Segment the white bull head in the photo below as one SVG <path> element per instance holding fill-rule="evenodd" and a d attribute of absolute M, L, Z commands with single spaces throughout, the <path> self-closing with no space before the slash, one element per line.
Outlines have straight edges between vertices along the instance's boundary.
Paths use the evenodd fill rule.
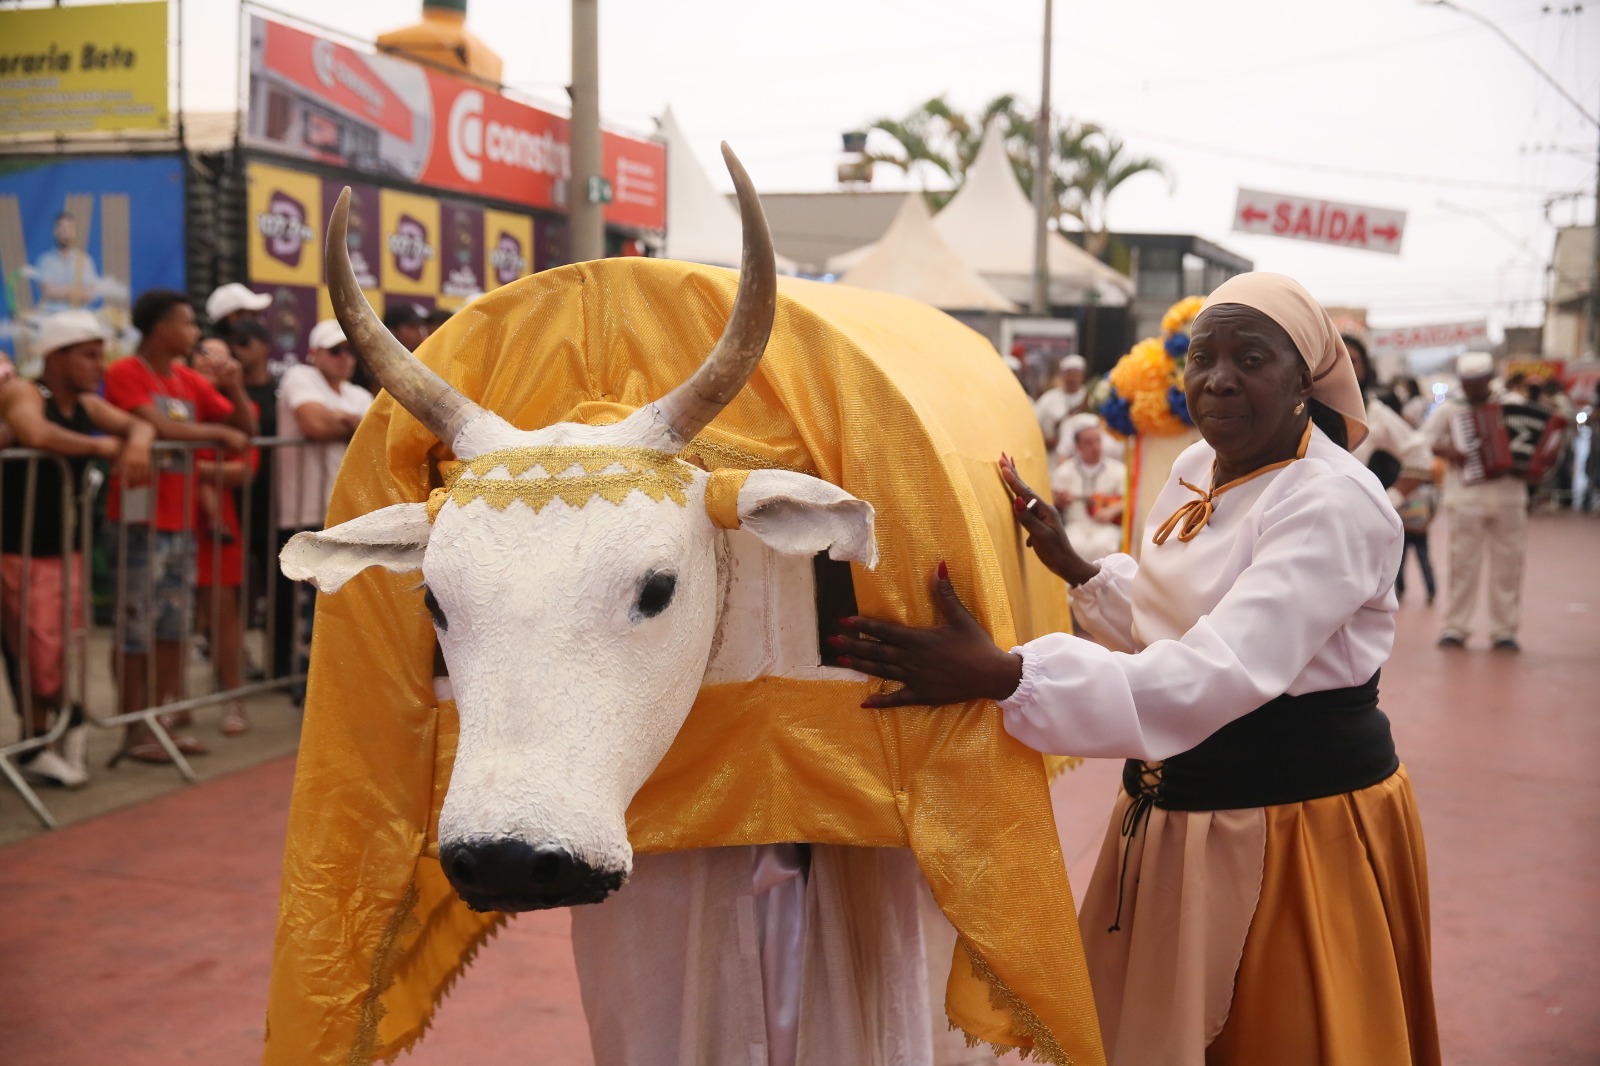
<path fill-rule="evenodd" d="M 675 456 L 738 393 L 758 365 L 772 327 L 776 302 L 774 255 L 761 207 L 744 170 L 724 144 L 744 220 L 744 252 L 738 293 L 723 337 L 688 382 L 612 427 L 561 424 L 524 432 L 457 393 L 388 335 L 360 292 L 345 249 L 349 190 L 341 196 L 330 221 L 325 258 L 338 320 L 384 389 L 453 449 L 460 462 L 428 503 L 394 505 L 320 532 L 298 534 L 281 553 L 284 574 L 332 593 L 363 568 L 420 572 L 459 710 L 461 736 L 439 827 L 440 861 L 460 896 L 477 910 L 521 910 L 600 901 L 628 877 L 632 861 L 624 812 L 681 727 L 705 675 L 728 589 L 725 529 L 739 524 L 777 552 L 876 563 L 872 507 L 824 480 L 782 470 L 710 475 Z"/>

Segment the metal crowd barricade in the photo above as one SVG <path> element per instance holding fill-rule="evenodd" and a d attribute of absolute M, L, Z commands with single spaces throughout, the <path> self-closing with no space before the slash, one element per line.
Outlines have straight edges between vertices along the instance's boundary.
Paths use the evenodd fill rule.
<path fill-rule="evenodd" d="M 6 607 L 19 620 L 15 633 L 5 633 L 5 654 L 9 662 L 11 694 L 19 721 L 18 739 L 0 746 L 0 772 L 44 826 L 55 828 L 55 819 L 12 760 L 61 741 L 72 723 L 72 707 L 84 705 L 87 699 L 86 629 L 73 623 L 72 571 L 79 570 L 79 619 L 86 619 L 90 586 L 87 544 L 91 524 L 87 514 L 100 472 L 89 466 L 76 492 L 61 492 L 61 648 L 60 676 L 62 680 L 59 709 L 45 732 L 35 732 L 31 616 L 38 480 L 41 466 L 49 463 L 65 487 L 75 482 L 66 458 L 36 449 L 12 448 L 0 450 L 0 528 L 9 529 L 19 516 L 4 513 L 7 476 L 24 478 L 23 504 L 19 530 L 20 552 L 7 556 L 5 565 L 17 573 L 16 591 L 0 590 L 0 597 L 16 596 L 17 603 Z M 18 462 L 25 465 L 20 473 L 13 469 Z M 81 503 L 74 509 L 74 497 Z"/>
<path fill-rule="evenodd" d="M 260 455 L 261 476 L 268 478 L 266 523 L 260 523 L 249 476 L 236 485 L 215 444 L 162 441 L 153 446 L 151 482 L 145 487 L 118 484 L 121 519 L 114 524 L 113 609 L 110 637 L 111 706 L 95 706 L 88 675 L 92 543 L 94 539 L 94 497 L 103 474 L 91 464 L 74 510 L 63 493 L 64 529 L 83 574 L 81 594 L 82 627 L 73 627 L 71 605 L 64 596 L 63 640 L 64 678 L 74 679 L 62 702 L 63 708 L 80 705 L 86 721 L 97 728 L 147 730 L 185 781 L 197 780 L 192 765 L 173 736 L 182 727 L 174 716 L 268 692 L 302 689 L 306 679 L 302 645 L 307 643 L 312 590 L 288 583 L 278 576 L 276 555 L 285 532 L 279 532 L 279 481 L 293 471 L 297 490 L 327 494 L 315 441 L 256 437 L 251 448 Z M 155 530 L 162 502 L 161 472 L 181 474 L 181 529 L 167 531 L 190 539 L 196 550 L 182 580 L 177 658 L 169 673 L 158 668 L 157 618 L 163 592 L 156 587 Z M 46 734 L 34 735 L 31 726 L 32 693 L 24 624 L 22 650 L 5 649 L 20 662 L 20 678 L 14 698 L 24 721 L 20 739 L 0 747 L 0 771 L 44 825 L 53 828 L 56 822 L 11 759 L 58 741 L 70 726 L 69 713 L 60 713 Z M 217 538 L 201 536 L 196 521 L 196 500 L 209 491 L 219 513 L 224 495 L 237 489 L 238 586 L 225 585 L 224 544 Z M 201 594 L 208 596 L 210 683 L 198 694 L 189 693 L 189 663 L 196 605 Z M 39 463 L 58 463 L 69 478 L 67 462 L 54 454 L 24 449 L 0 451 L 0 459 L 27 459 L 27 484 L 23 519 L 24 557 L 29 554 L 35 518 L 33 510 Z M 263 604 L 261 678 L 251 681 L 246 670 L 253 604 Z M 144 654 L 143 692 L 124 694 L 129 655 Z M 145 537 L 142 580 L 134 581 L 128 564 L 131 536 Z M 128 753 L 126 740 L 107 767 L 115 767 Z M 138 637 L 144 652 L 129 652 L 129 635 Z M 237 640 L 223 639 L 228 625 L 236 625 Z M 132 618 L 138 617 L 143 632 L 129 634 Z M 199 586 L 202 567 L 211 577 L 206 589 Z M 235 588 L 230 606 L 225 589 Z"/>

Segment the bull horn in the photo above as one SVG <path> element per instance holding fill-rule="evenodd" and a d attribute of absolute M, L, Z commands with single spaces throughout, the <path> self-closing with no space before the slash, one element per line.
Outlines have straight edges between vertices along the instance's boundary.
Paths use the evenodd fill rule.
<path fill-rule="evenodd" d="M 446 445 L 453 445 L 457 434 L 468 421 L 485 412 L 423 364 L 394 337 L 375 314 L 359 286 L 348 254 L 347 234 L 350 188 L 345 186 L 337 201 L 329 223 L 325 253 L 325 266 L 333 309 L 345 334 L 379 385 Z"/>
<path fill-rule="evenodd" d="M 690 378 L 653 405 L 663 421 L 684 444 L 691 440 L 736 396 L 753 374 L 762 357 L 774 322 L 776 301 L 776 270 L 773 246 L 764 214 L 750 178 L 725 141 L 720 148 L 735 185 L 743 231 L 742 259 L 737 293 L 726 327 L 711 352 Z"/>

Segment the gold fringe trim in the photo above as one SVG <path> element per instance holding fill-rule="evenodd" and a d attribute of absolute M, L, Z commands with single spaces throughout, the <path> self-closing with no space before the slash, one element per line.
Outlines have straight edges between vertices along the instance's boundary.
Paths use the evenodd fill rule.
<path fill-rule="evenodd" d="M 419 898 L 414 876 L 408 883 L 395 913 L 390 919 L 374 954 L 367 992 L 362 1001 L 356 1035 L 347 1062 L 351 1066 L 367 1066 L 374 1060 L 379 1024 L 387 1011 L 380 999 L 394 983 L 398 940 L 415 926 L 416 920 L 414 912 Z"/>
<path fill-rule="evenodd" d="M 635 490 L 658 502 L 668 500 L 682 507 L 687 504 L 687 489 L 695 476 L 692 468 L 673 456 L 647 448 L 597 447 L 551 447 L 503 449 L 460 462 L 447 472 L 445 485 L 432 491 L 427 504 L 430 521 L 435 519 L 446 503 L 453 500 L 459 507 L 481 498 L 496 510 L 505 510 L 513 501 L 521 501 L 537 513 L 556 498 L 578 509 L 597 496 L 617 505 Z M 526 478 L 522 476 L 536 467 L 546 472 L 544 478 Z M 584 472 L 578 476 L 560 476 L 575 466 Z M 506 470 L 508 477 L 490 477 L 497 468 Z M 602 473 L 620 465 L 621 472 Z"/>
<path fill-rule="evenodd" d="M 992 1003 L 996 1008 L 1007 1011 L 1013 1019 L 1013 1032 L 1032 1041 L 1032 1048 L 1015 1048 L 993 1043 L 962 1030 L 968 1048 L 986 1044 L 997 1057 L 1015 1051 L 1022 1061 L 1033 1060 L 1053 1066 L 1072 1066 L 1073 1061 L 1061 1046 L 1049 1028 L 1044 1025 L 1030 1007 L 1020 999 L 974 950 L 966 939 L 962 938 L 960 942 L 973 970 L 988 986 Z"/>
<path fill-rule="evenodd" d="M 401 1055 L 414 1047 L 432 1026 L 438 1007 L 486 944 L 505 928 L 511 916 L 502 912 L 489 924 L 484 927 L 467 942 L 462 951 L 458 962 L 443 976 L 438 984 L 430 993 L 430 1008 L 417 1026 L 410 1032 L 399 1037 L 389 1051 L 380 1059 L 384 1063 L 392 1063 Z"/>

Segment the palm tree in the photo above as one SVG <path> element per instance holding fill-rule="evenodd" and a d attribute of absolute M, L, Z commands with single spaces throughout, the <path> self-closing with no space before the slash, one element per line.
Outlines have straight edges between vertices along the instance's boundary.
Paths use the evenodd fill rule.
<path fill-rule="evenodd" d="M 1031 200 L 1033 183 L 1033 150 L 1036 115 L 1023 110 L 1015 94 L 1001 94 L 970 117 L 950 105 L 945 95 L 933 97 L 899 119 L 881 118 L 870 124 L 869 131 L 883 135 L 870 139 L 866 158 L 918 176 L 931 208 L 939 209 L 960 189 L 991 122 L 1001 122 L 1005 146 L 1018 182 Z M 1092 254 L 1101 255 L 1109 238 L 1105 223 L 1107 202 L 1119 185 L 1138 174 L 1152 171 L 1172 180 L 1165 164 L 1151 157 L 1127 157 L 1123 141 L 1096 124 L 1067 119 L 1054 132 L 1051 164 L 1054 219 L 1059 230 L 1065 216 L 1075 219 L 1085 232 L 1085 246 Z M 946 188 L 928 188 L 931 176 Z"/>
<path fill-rule="evenodd" d="M 868 129 L 888 136 L 874 139 L 883 147 L 866 151 L 865 158 L 920 176 L 924 194 L 935 209 L 942 206 L 964 182 L 965 175 L 976 156 L 990 122 L 1001 122 L 1007 147 L 1014 168 L 1028 167 L 1033 123 L 1019 108 L 1014 94 L 1001 94 L 970 117 L 952 107 L 943 95 L 934 97 L 898 119 L 881 118 L 871 123 Z M 937 173 L 949 188 L 928 189 L 928 179 Z"/>
<path fill-rule="evenodd" d="M 1091 131 L 1078 146 L 1078 157 L 1074 173 L 1058 200 L 1064 213 L 1077 220 L 1084 230 L 1085 249 L 1097 257 L 1102 256 L 1109 238 L 1106 222 L 1107 203 L 1112 193 L 1126 181 L 1142 172 L 1159 174 L 1167 179 L 1169 190 L 1174 187 L 1173 177 L 1163 163 L 1151 157 L 1134 157 L 1124 154 L 1125 145 L 1120 138 L 1090 126 Z"/>

